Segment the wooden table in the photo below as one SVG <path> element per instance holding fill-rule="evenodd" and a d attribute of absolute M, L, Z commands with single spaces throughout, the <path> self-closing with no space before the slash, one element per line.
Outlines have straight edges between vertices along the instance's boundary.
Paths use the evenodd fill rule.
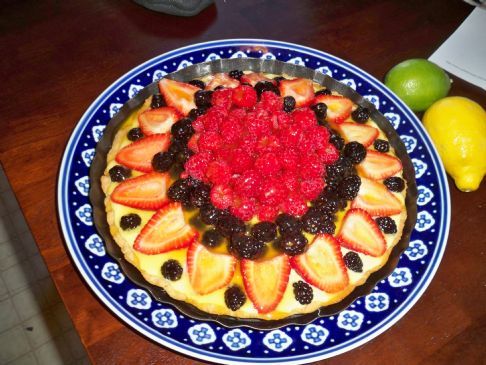
<path fill-rule="evenodd" d="M 251 37 L 290 41 L 323 50 L 349 61 L 380 79 L 394 65 L 404 59 L 418 57 L 427 58 L 461 23 L 473 8 L 458 0 L 359 1 L 220 1 L 193 18 L 178 18 L 148 11 L 127 0 L 101 1 L 6 1 L 0 14 L 1 74 L 0 99 L 1 107 L 0 159 L 48 267 L 93 363 L 100 364 L 149 364 L 161 363 L 194 364 L 194 360 L 176 354 L 144 338 L 126 326 L 104 307 L 81 279 L 66 252 L 60 232 L 55 205 L 56 176 L 65 145 L 72 130 L 87 107 L 115 79 L 143 61 L 180 46 L 213 39 Z M 486 336 L 485 258 L 486 188 L 484 181 L 478 192 L 460 193 L 449 179 L 452 201 L 452 224 L 446 253 L 435 278 L 424 295 L 403 319 L 379 337 L 360 348 L 328 360 L 327 364 L 360 364 L 375 363 L 404 364 L 440 364 L 451 363 L 478 364 L 484 361 Z M 485 106 L 486 92 L 455 78 L 450 94 L 469 97 Z"/>

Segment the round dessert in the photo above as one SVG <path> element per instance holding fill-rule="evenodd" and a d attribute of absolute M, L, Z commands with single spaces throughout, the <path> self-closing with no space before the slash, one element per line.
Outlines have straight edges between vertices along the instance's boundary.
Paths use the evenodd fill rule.
<path fill-rule="evenodd" d="M 280 319 L 296 314 L 309 313 L 342 300 L 385 264 L 393 248 L 400 240 L 407 214 L 405 203 L 407 187 L 402 175 L 402 164 L 383 132 L 370 117 L 370 111 L 333 91 L 326 89 L 308 79 L 235 70 L 228 73 L 213 74 L 185 83 L 164 78 L 159 83 L 160 94 L 152 96 L 122 124 L 115 136 L 101 180 L 110 232 L 127 260 L 135 266 L 149 283 L 162 287 L 172 298 L 189 303 L 207 313 L 241 318 Z"/>

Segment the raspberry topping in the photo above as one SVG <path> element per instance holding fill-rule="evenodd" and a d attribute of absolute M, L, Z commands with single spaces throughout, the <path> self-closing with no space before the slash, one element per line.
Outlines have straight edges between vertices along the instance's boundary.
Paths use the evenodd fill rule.
<path fill-rule="evenodd" d="M 271 90 L 264 90 L 260 95 L 249 85 L 243 84 L 233 89 L 223 89 L 214 91 L 211 95 L 210 106 L 205 113 L 192 122 L 197 135 L 190 140 L 191 150 L 195 152 L 185 164 L 186 173 L 194 178 L 202 181 L 210 186 L 210 202 L 219 209 L 227 209 L 235 216 L 244 221 L 250 221 L 255 216 L 264 221 L 274 221 L 278 214 L 283 212 L 300 217 L 308 210 L 308 202 L 317 198 L 324 187 L 324 178 L 327 165 L 335 163 L 340 153 L 330 141 L 330 132 L 318 123 L 315 112 L 308 107 L 289 110 L 281 96 Z"/>

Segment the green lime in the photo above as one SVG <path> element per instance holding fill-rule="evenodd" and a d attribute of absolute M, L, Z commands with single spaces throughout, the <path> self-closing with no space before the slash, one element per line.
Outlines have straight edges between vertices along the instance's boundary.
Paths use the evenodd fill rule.
<path fill-rule="evenodd" d="M 425 59 L 410 59 L 402 62 L 393 67 L 387 74 L 385 78 L 385 85 L 400 97 L 412 110 L 417 112 L 425 110 L 436 101 L 444 97 L 448 94 L 450 87 L 450 80 L 447 74 L 439 67 L 435 64 Z"/>

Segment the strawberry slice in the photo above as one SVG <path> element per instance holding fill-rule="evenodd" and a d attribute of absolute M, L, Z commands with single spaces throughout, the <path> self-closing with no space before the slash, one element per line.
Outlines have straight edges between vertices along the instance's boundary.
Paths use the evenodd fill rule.
<path fill-rule="evenodd" d="M 143 112 L 138 116 L 139 125 L 144 135 L 149 136 L 149 135 L 166 133 L 170 131 L 171 127 L 181 116 L 177 111 L 177 110 L 171 107 L 162 107 L 155 109 L 150 109 Z"/>
<path fill-rule="evenodd" d="M 264 314 L 273 311 L 280 302 L 287 287 L 290 271 L 289 258 L 285 255 L 280 255 L 271 259 L 259 261 L 246 260 L 246 259 L 241 260 L 240 265 L 246 292 L 258 313 Z"/>
<path fill-rule="evenodd" d="M 153 156 L 156 154 L 167 150 L 169 146 L 170 140 L 169 134 L 155 134 L 150 136 L 143 138 L 124 147 L 118 152 L 115 158 L 116 161 L 121 164 L 132 169 L 143 172 L 153 172 L 152 162 Z"/>
<path fill-rule="evenodd" d="M 243 83 L 247 83 L 251 85 L 251 86 L 255 86 L 258 82 L 263 81 L 272 82 L 275 86 L 276 82 L 276 81 L 272 79 L 268 78 L 262 73 L 257 73 L 253 72 L 251 73 L 245 74 L 240 78 L 240 82 Z"/>
<path fill-rule="evenodd" d="M 356 198 L 352 203 L 351 207 L 363 209 L 373 216 L 388 216 L 398 214 L 402 211 L 402 205 L 398 199 L 381 183 L 362 177 L 361 180 L 361 184 Z"/>
<path fill-rule="evenodd" d="M 169 203 L 155 213 L 149 221 L 143 228 L 136 239 L 133 248 L 137 251 L 149 255 L 154 255 L 182 248 L 187 247 L 197 238 L 197 232 L 190 225 L 186 223 L 183 212 L 182 207 L 179 203 Z"/>
<path fill-rule="evenodd" d="M 205 295 L 228 285 L 234 275 L 236 265 L 237 261 L 235 257 L 231 255 L 215 253 L 207 249 L 201 244 L 196 241 L 194 241 L 187 251 L 187 264 L 190 283 L 195 292 L 201 295 Z"/>
<path fill-rule="evenodd" d="M 402 164 L 400 160 L 396 157 L 385 153 L 379 152 L 372 150 L 368 150 L 365 159 L 359 164 L 357 166 L 358 171 L 364 176 L 375 180 L 379 180 L 384 179 L 390 177 L 394 175 L 398 172 L 402 170 Z"/>
<path fill-rule="evenodd" d="M 334 125 L 338 130 L 347 143 L 354 141 L 361 143 L 362 145 L 366 147 L 370 146 L 379 135 L 379 130 L 371 126 L 350 122 L 342 122 L 344 123 Z"/>
<path fill-rule="evenodd" d="M 367 212 L 361 209 L 350 209 L 346 214 L 343 219 L 338 238 L 342 246 L 355 251 L 361 252 L 374 257 L 378 257 L 384 254 L 386 250 L 386 242 L 377 224 Z"/>
<path fill-rule="evenodd" d="M 353 102 L 349 99 L 342 96 L 334 95 L 318 95 L 314 100 L 313 104 L 322 103 L 327 104 L 327 114 L 326 119 L 328 122 L 341 123 L 347 119 L 350 115 L 353 107 Z"/>
<path fill-rule="evenodd" d="M 234 88 L 240 85 L 240 81 L 236 79 L 232 78 L 226 73 L 218 73 L 214 75 L 213 75 L 208 82 L 206 88 L 206 90 L 213 90 L 219 86 L 222 86 L 226 88 Z"/>
<path fill-rule="evenodd" d="M 154 172 L 129 179 L 120 183 L 113 191 L 111 195 L 111 200 L 116 203 L 135 208 L 145 210 L 155 210 L 160 208 L 167 203 L 168 199 L 166 193 L 169 180 L 169 174 Z"/>
<path fill-rule="evenodd" d="M 188 114 L 190 110 L 196 108 L 194 100 L 194 94 L 200 89 L 197 87 L 189 84 L 165 78 L 159 81 L 159 87 L 160 91 L 163 95 L 166 102 L 169 106 L 173 107 L 184 116 Z"/>
<path fill-rule="evenodd" d="M 296 102 L 296 107 L 301 107 L 306 106 L 310 104 L 314 98 L 314 93 L 313 82 L 308 79 L 297 78 L 292 80 L 282 80 L 279 85 L 280 92 L 282 97 L 289 96 L 293 96 Z"/>
<path fill-rule="evenodd" d="M 308 283 L 328 293 L 333 293 L 341 291 L 348 285 L 349 281 L 346 268 L 342 257 L 341 250 L 338 243 L 334 237 L 327 234 L 316 236 L 313 242 L 305 253 L 300 255 L 291 257 L 290 262 L 293 269 Z"/>

